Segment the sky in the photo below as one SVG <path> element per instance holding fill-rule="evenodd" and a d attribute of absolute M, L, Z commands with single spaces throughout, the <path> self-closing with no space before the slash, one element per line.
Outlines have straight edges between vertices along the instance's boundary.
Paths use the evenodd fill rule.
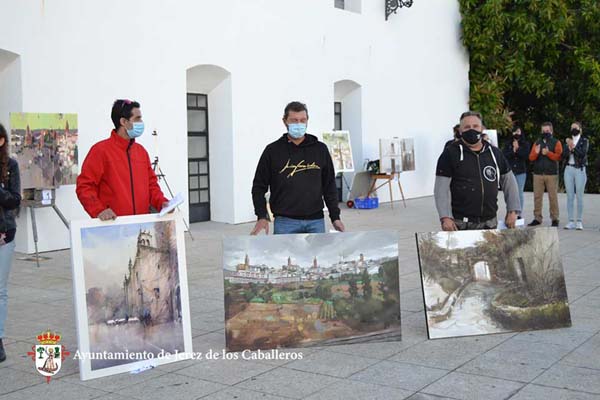
<path fill-rule="evenodd" d="M 40 113 L 10 113 L 10 129 L 26 129 L 28 124 L 31 130 L 46 129 L 57 129 L 64 130 L 67 121 L 68 121 L 70 130 L 77 129 L 77 114 Z"/>
<path fill-rule="evenodd" d="M 292 263 L 305 267 L 312 265 L 313 258 L 317 256 L 320 266 L 328 266 L 339 261 L 341 256 L 350 261 L 359 258 L 360 252 L 367 258 L 398 257 L 398 233 L 394 231 L 374 231 L 372 232 L 333 233 L 326 234 L 278 235 L 247 236 L 230 238 L 225 238 L 223 244 L 224 269 L 235 270 L 236 265 L 244 262 L 245 254 L 249 255 L 251 265 L 264 264 L 272 267 L 279 268 L 287 263 L 288 256 L 292 257 Z"/>
<path fill-rule="evenodd" d="M 140 229 L 147 230 L 154 236 L 154 223 L 147 223 L 143 224 L 125 224 L 85 228 L 81 229 L 82 249 L 84 261 L 84 272 L 87 287 L 102 286 L 113 284 L 120 285 L 127 270 L 129 259 L 134 259 L 137 247 L 137 239 Z"/>
<path fill-rule="evenodd" d="M 473 247 L 479 241 L 483 240 L 482 231 L 455 231 L 453 232 L 439 232 L 433 236 L 436 241 L 438 245 L 443 248 L 447 248 L 449 234 L 452 238 L 450 249 Z"/>

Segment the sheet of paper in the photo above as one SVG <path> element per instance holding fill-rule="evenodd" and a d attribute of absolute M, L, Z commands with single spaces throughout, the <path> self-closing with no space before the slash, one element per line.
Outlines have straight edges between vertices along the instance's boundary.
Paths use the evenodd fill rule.
<path fill-rule="evenodd" d="M 504 220 L 499 220 L 501 221 L 498 221 L 497 229 L 500 230 L 501 230 L 508 229 Z M 525 219 L 521 218 L 522 219 L 517 219 L 516 224 L 516 228 L 521 228 L 525 227 Z"/>
<path fill-rule="evenodd" d="M 173 210 L 184 202 L 184 199 L 182 193 L 180 192 L 168 202 L 168 205 L 161 210 L 159 214 L 160 217 L 162 217 L 168 213 Z"/>
<path fill-rule="evenodd" d="M 48 205 L 52 204 L 52 191 L 50 190 L 42 190 L 42 205 Z"/>

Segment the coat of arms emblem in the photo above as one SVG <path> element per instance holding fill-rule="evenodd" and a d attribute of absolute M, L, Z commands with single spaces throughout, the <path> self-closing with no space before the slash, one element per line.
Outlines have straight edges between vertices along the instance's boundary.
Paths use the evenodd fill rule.
<path fill-rule="evenodd" d="M 35 362 L 35 369 L 46 378 L 49 384 L 51 377 L 57 374 L 60 370 L 65 357 L 71 353 L 66 351 L 65 346 L 59 344 L 61 337 L 58 333 L 53 333 L 48 330 L 37 336 L 38 344 L 32 346 L 32 351 L 27 353 Z"/>

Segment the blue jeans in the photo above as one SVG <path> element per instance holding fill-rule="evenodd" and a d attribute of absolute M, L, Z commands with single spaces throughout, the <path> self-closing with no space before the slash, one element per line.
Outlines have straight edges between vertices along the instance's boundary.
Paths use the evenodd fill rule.
<path fill-rule="evenodd" d="M 278 216 L 276 215 L 274 223 L 274 234 L 289 234 L 312 233 L 325 233 L 325 223 L 324 219 L 310 220 L 301 220 Z"/>
<path fill-rule="evenodd" d="M 9 273 L 11 268 L 14 250 L 15 248 L 15 239 L 9 243 L 1 246 L 0 247 L 0 340 L 4 335 L 4 325 L 7 315 L 8 289 L 8 283 Z"/>
<path fill-rule="evenodd" d="M 515 175 L 517 182 L 519 191 L 519 195 L 521 206 L 521 215 L 524 215 L 524 189 L 526 181 L 527 176 L 528 175 L 525 173 Z"/>
<path fill-rule="evenodd" d="M 565 188 L 567 193 L 567 205 L 569 221 L 574 221 L 574 205 L 575 193 L 577 197 L 577 221 L 582 221 L 583 207 L 583 200 L 587 178 L 585 167 L 581 169 L 570 166 L 566 166 L 564 173 Z"/>

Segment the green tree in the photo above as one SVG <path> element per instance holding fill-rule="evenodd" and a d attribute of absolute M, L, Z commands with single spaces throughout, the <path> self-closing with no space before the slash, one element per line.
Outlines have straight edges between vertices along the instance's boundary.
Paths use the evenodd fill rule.
<path fill-rule="evenodd" d="M 590 0 L 459 0 L 462 17 L 462 37 L 470 59 L 470 108 L 482 112 L 486 126 L 498 129 L 501 137 L 507 137 L 513 124 L 523 127 L 529 139 L 535 139 L 539 135 L 541 122 L 548 120 L 553 122 L 557 136 L 563 140 L 568 134 L 571 122 L 579 119 L 584 125 L 584 132 L 590 140 L 590 164 L 595 165 L 600 148 L 600 54 L 600 1 Z M 600 189 L 600 179 L 595 168 L 588 168 L 588 192 L 598 193 Z"/>
<path fill-rule="evenodd" d="M 372 289 L 370 276 L 366 268 L 365 270 L 364 268 L 361 279 L 363 284 L 363 297 L 367 300 L 371 298 L 372 296 Z"/>
<path fill-rule="evenodd" d="M 350 297 L 352 300 L 353 302 L 358 296 L 358 288 L 356 280 L 353 278 L 351 278 L 348 283 L 349 283 L 349 291 Z"/>

